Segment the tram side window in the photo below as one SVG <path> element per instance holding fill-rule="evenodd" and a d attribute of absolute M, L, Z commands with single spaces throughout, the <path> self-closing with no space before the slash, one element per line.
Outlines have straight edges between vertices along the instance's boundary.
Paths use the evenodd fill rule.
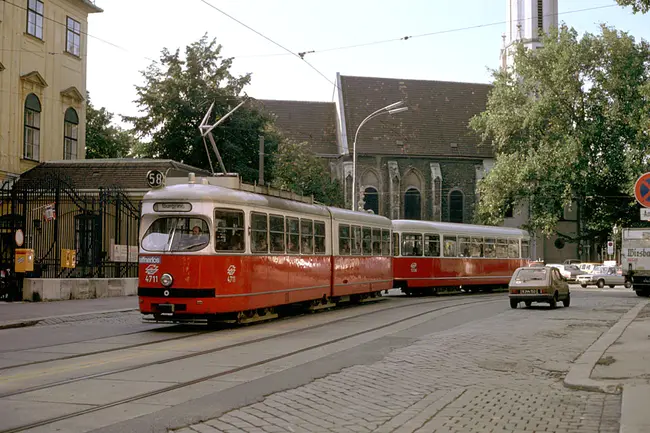
<path fill-rule="evenodd" d="M 284 253 L 285 251 L 284 220 L 283 216 L 270 215 L 270 246 L 271 252 L 276 253 Z"/>
<path fill-rule="evenodd" d="M 466 237 L 458 237 L 459 251 L 459 256 L 462 257 L 470 257 L 470 239 Z"/>
<path fill-rule="evenodd" d="M 361 247 L 362 239 L 362 228 L 359 226 L 352 226 L 351 251 L 352 255 L 360 255 L 362 250 L 362 245 Z"/>
<path fill-rule="evenodd" d="M 373 254 L 377 256 L 381 255 L 381 229 L 377 229 L 373 228 L 372 231 L 372 242 Z"/>
<path fill-rule="evenodd" d="M 148 229 L 142 241 L 142 248 L 148 251 L 154 251 L 158 252 L 167 251 L 198 251 L 206 247 L 209 242 L 209 228 L 207 223 L 201 218 L 182 217 L 163 217 L 155 220 Z"/>
<path fill-rule="evenodd" d="M 483 257 L 483 238 L 474 238 L 474 236 L 471 240 L 471 257 L 477 258 L 482 257 Z"/>
<path fill-rule="evenodd" d="M 509 242 L 508 246 L 509 246 L 508 250 L 508 254 L 509 258 L 519 258 L 519 242 L 518 240 L 514 240 L 510 239 Z"/>
<path fill-rule="evenodd" d="M 498 239 L 497 242 L 497 257 L 500 258 L 507 258 L 508 256 L 508 243 L 506 239 Z"/>
<path fill-rule="evenodd" d="M 325 227 L 325 223 L 318 221 L 314 221 L 314 252 L 317 254 L 326 254 Z"/>
<path fill-rule="evenodd" d="M 444 257 L 456 257 L 457 255 L 457 240 L 456 236 L 444 236 L 444 249 L 443 251 Z"/>
<path fill-rule="evenodd" d="M 287 233 L 287 253 L 298 254 L 300 253 L 300 237 L 299 222 L 298 218 L 286 217 Z"/>
<path fill-rule="evenodd" d="M 526 259 L 530 257 L 530 253 L 529 242 L 528 240 L 522 240 L 521 243 L 521 257 Z"/>
<path fill-rule="evenodd" d="M 339 255 L 350 255 L 350 225 L 339 225 Z"/>
<path fill-rule="evenodd" d="M 382 230 L 382 249 L 381 254 L 384 256 L 390 256 L 390 231 L 388 230 Z"/>
<path fill-rule="evenodd" d="M 484 256 L 487 258 L 496 258 L 497 254 L 496 253 L 496 240 L 493 238 L 485 238 L 484 251 Z"/>
<path fill-rule="evenodd" d="M 362 244 L 363 250 L 363 255 L 372 255 L 372 243 L 371 232 L 372 232 L 371 228 L 364 227 L 363 230 L 363 240 Z"/>
<path fill-rule="evenodd" d="M 424 244 L 424 252 L 426 257 L 440 257 L 440 236 L 437 234 L 426 234 L 424 238 L 425 239 Z"/>
<path fill-rule="evenodd" d="M 400 248 L 400 244 L 399 237 L 400 237 L 399 233 L 393 233 L 393 255 L 395 256 L 399 256 Z"/>
<path fill-rule="evenodd" d="M 302 254 L 313 254 L 313 221 L 311 220 L 301 219 L 301 250 Z"/>
<path fill-rule="evenodd" d="M 268 218 L 266 214 L 251 212 L 251 252 L 256 253 L 268 253 Z"/>
<path fill-rule="evenodd" d="M 231 210 L 219 209 L 215 209 L 214 213 L 215 217 L 215 247 L 216 251 L 234 251 L 243 252 L 245 243 L 244 220 L 244 212 Z"/>
<path fill-rule="evenodd" d="M 404 233 L 402 235 L 402 256 L 422 256 L 422 234 Z"/>

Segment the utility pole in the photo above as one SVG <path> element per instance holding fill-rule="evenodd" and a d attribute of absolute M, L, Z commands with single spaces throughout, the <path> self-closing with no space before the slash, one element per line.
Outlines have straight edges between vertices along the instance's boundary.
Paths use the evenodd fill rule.
<path fill-rule="evenodd" d="M 263 186 L 264 184 L 264 136 L 260 134 L 259 139 L 259 185 Z"/>

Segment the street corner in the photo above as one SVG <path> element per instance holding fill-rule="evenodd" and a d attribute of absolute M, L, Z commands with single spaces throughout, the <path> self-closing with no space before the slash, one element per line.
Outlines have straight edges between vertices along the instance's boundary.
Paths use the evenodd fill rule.
<path fill-rule="evenodd" d="M 624 383 L 621 381 L 634 372 L 640 374 L 643 369 L 650 371 L 650 367 L 643 367 L 644 358 L 650 359 L 650 343 L 641 348 L 633 345 L 640 340 L 641 323 L 650 319 L 650 307 L 647 300 L 641 300 L 633 307 L 623 314 L 618 321 L 605 332 L 572 363 L 569 371 L 563 381 L 564 386 L 573 389 L 615 394 L 622 393 Z M 624 369 L 633 366 L 637 369 L 625 374 Z M 638 320 L 639 325 L 630 326 Z M 645 332 L 645 340 L 649 340 Z"/>
<path fill-rule="evenodd" d="M 626 327 L 623 332 L 606 350 L 597 361 L 591 374 L 591 379 L 608 381 L 610 380 L 630 383 L 645 382 L 650 378 L 650 340 L 649 336 L 650 316 L 650 304 L 646 301 L 640 301 L 642 307 L 636 316 Z"/>

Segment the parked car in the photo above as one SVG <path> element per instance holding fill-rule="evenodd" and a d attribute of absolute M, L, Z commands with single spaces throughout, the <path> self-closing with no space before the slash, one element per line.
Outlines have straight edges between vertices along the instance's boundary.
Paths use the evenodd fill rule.
<path fill-rule="evenodd" d="M 595 268 L 599 266 L 603 266 L 601 263 L 585 262 L 578 264 L 579 269 L 588 274 L 592 273 Z"/>
<path fill-rule="evenodd" d="M 584 288 L 590 285 L 595 285 L 599 288 L 603 288 L 607 284 L 611 289 L 618 285 L 622 285 L 628 288 L 632 287 L 632 283 L 623 275 L 620 267 L 608 266 L 599 266 L 594 269 L 593 273 L 578 276 L 578 283 Z"/>
<path fill-rule="evenodd" d="M 571 276 L 571 273 L 565 269 L 563 264 L 547 264 L 546 266 L 552 267 L 558 269 L 562 277 L 568 280 Z"/>
<path fill-rule="evenodd" d="M 570 273 L 570 277 L 566 280 L 573 282 L 577 281 L 577 277 L 586 273 L 586 272 L 582 270 L 577 266 L 579 265 L 572 264 L 570 265 L 564 265 L 564 269 Z"/>
<path fill-rule="evenodd" d="M 568 259 L 563 262 L 564 265 L 569 265 L 576 264 L 576 265 L 581 263 L 581 261 L 577 259 Z"/>
<path fill-rule="evenodd" d="M 520 302 L 524 302 L 526 307 L 530 307 L 533 302 L 538 302 L 549 303 L 550 307 L 555 308 L 560 300 L 566 308 L 570 306 L 570 294 L 569 285 L 561 275 L 559 269 L 555 267 L 547 266 L 545 267 L 522 267 L 515 270 L 509 284 L 509 299 L 511 308 L 516 308 Z"/>

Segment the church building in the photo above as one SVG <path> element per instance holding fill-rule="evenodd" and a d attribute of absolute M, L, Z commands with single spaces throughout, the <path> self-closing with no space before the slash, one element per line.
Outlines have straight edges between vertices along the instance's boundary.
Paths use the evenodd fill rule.
<path fill-rule="evenodd" d="M 491 84 L 393 78 L 362 77 L 337 74 L 334 102 L 324 102 L 262 100 L 263 108 L 276 117 L 276 126 L 291 140 L 309 143 L 313 151 L 328 163 L 332 174 L 343 183 L 346 208 L 362 208 L 392 219 L 408 219 L 472 223 L 477 199 L 477 184 L 494 165 L 494 150 L 469 128 L 469 119 L 485 110 Z M 541 48 L 540 31 L 547 32 L 557 25 L 558 0 L 506 0 L 507 25 L 500 62 L 501 67 L 512 65 L 511 49 L 521 40 L 531 49 Z M 550 263 L 578 257 L 577 245 L 558 241 L 562 236 L 547 238 L 535 236 L 532 246 L 533 257 L 546 259 Z M 519 227 L 528 219 L 528 205 L 522 202 L 506 215 L 504 226 Z M 576 222 L 575 210 L 567 209 L 557 230 L 568 236 L 575 236 Z M 409 110 L 390 115 L 387 111 L 366 120 L 374 112 L 399 101 Z M 353 166 L 356 136 L 356 171 Z"/>

